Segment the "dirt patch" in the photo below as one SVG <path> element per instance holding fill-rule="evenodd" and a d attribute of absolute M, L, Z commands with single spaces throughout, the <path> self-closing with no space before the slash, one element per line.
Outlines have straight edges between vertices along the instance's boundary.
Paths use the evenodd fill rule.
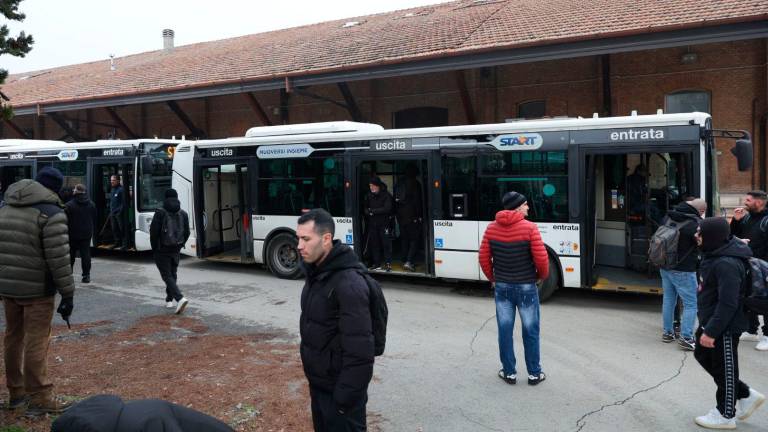
<path fill-rule="evenodd" d="M 73 326 L 72 331 L 63 326 L 55 326 L 49 354 L 49 375 L 53 380 L 57 394 L 77 400 L 97 394 L 114 394 L 126 399 L 160 398 L 186 406 L 221 419 L 239 431 L 308 431 L 312 430 L 307 387 L 296 345 L 277 341 L 274 334 L 253 334 L 225 335 L 211 333 L 203 322 L 192 318 L 162 315 L 149 317 L 124 330 L 110 331 L 107 321 Z M 51 418 L 28 419 L 6 411 L 0 411 L 0 425 L 17 425 L 29 431 L 50 431 Z M 0 400 L 5 401 L 8 397 L 3 374 Z M 1 371 L 5 369 L 0 357 Z"/>

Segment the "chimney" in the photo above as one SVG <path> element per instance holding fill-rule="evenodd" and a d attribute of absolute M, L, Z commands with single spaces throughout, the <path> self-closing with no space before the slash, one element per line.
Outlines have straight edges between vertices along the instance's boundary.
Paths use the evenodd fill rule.
<path fill-rule="evenodd" d="M 163 41 L 163 47 L 164 51 L 169 51 L 173 49 L 174 47 L 174 31 L 171 29 L 165 29 L 162 31 Z"/>

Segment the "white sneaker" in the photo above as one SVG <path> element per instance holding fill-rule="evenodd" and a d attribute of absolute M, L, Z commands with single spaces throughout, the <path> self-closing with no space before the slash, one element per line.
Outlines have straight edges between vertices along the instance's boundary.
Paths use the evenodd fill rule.
<path fill-rule="evenodd" d="M 755 348 L 756 350 L 763 351 L 768 351 L 768 336 L 760 336 L 760 339 L 758 343 Z"/>
<path fill-rule="evenodd" d="M 740 341 L 758 342 L 760 341 L 760 337 L 756 334 L 749 333 L 747 332 L 743 332 L 740 337 Z"/>
<path fill-rule="evenodd" d="M 765 396 L 755 390 L 750 388 L 750 393 L 749 397 L 737 400 L 736 405 L 736 417 L 740 420 L 745 420 L 753 414 L 765 401 Z"/>
<path fill-rule="evenodd" d="M 188 300 L 185 298 L 181 298 L 183 299 L 179 300 L 175 313 L 178 314 L 182 314 L 185 309 L 188 303 Z"/>
<path fill-rule="evenodd" d="M 171 309 L 169 308 L 174 308 L 174 306 L 172 301 L 168 301 L 168 303 L 167 301 L 165 307 Z"/>
<path fill-rule="evenodd" d="M 723 417 L 717 408 L 712 408 L 706 415 L 697 417 L 694 420 L 696 424 L 702 427 L 710 429 L 736 429 L 736 423 L 735 418 L 727 419 Z"/>

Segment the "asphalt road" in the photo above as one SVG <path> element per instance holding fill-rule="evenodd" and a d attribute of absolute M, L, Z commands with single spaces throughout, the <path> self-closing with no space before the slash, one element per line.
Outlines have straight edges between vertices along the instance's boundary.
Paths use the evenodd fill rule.
<path fill-rule="evenodd" d="M 549 378 L 537 387 L 528 386 L 524 379 L 513 387 L 496 378 L 499 363 L 493 299 L 487 290 L 457 283 L 421 282 L 389 277 L 382 280 L 390 311 L 387 352 L 377 359 L 374 380 L 370 387 L 369 409 L 383 416 L 383 431 L 673 431 L 700 430 L 692 420 L 714 406 L 715 385 L 691 355 L 672 344 L 661 344 L 660 298 L 634 295 L 612 295 L 573 290 L 562 291 L 542 306 L 542 365 Z M 203 319 L 210 327 L 234 332 L 270 330 L 280 332 L 288 340 L 298 340 L 299 299 L 302 282 L 279 280 L 260 268 L 183 259 L 179 272 L 179 286 L 191 302 L 186 313 Z M 95 259 L 90 286 L 78 285 L 73 323 L 109 319 L 119 326 L 126 325 L 143 316 L 164 313 L 164 286 L 149 255 L 106 255 Z M 740 348 L 741 380 L 768 394 L 768 353 L 754 350 L 754 343 L 743 343 Z M 739 422 L 739 431 L 768 431 L 768 403 L 746 422 Z M 518 324 L 516 346 L 519 375 L 525 373 L 521 338 Z"/>

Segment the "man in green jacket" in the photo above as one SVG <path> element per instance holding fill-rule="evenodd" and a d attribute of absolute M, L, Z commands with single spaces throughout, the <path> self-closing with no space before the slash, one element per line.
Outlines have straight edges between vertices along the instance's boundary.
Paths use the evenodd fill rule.
<path fill-rule="evenodd" d="M 56 291 L 62 296 L 58 311 L 67 322 L 73 310 L 74 283 L 70 264 L 67 217 L 57 193 L 62 188 L 63 176 L 56 168 L 44 167 L 34 180 L 25 179 L 11 185 L 5 193 L 5 201 L 0 209 L 0 242 L 3 246 L 0 255 L 0 296 L 3 300 L 6 324 L 4 360 L 9 399 L 8 408 L 16 410 L 26 409 L 28 414 L 57 413 L 64 411 L 69 406 L 54 396 L 53 385 L 47 376 L 47 358 Z"/>

